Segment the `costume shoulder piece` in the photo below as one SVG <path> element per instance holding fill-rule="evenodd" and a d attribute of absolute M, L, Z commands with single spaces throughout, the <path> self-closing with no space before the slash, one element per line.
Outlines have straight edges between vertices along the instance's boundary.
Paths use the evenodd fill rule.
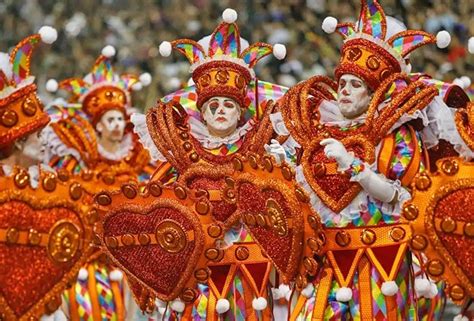
<path fill-rule="evenodd" d="M 0 247 L 3 275 L 0 279 L 0 313 L 5 320 L 28 320 L 52 313 L 60 306 L 62 293 L 70 283 L 76 280 L 78 271 L 87 260 L 91 250 L 92 232 L 91 208 L 85 201 L 87 196 L 83 189 L 81 182 L 49 173 L 41 173 L 38 188 L 31 188 L 28 171 L 16 168 L 10 177 L 0 177 Z"/>

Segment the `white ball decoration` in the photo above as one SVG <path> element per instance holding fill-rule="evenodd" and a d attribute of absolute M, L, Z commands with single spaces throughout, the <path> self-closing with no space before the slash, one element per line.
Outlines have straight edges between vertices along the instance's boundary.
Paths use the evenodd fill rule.
<path fill-rule="evenodd" d="M 324 19 L 322 26 L 323 31 L 329 34 L 334 33 L 337 27 L 338 21 L 335 17 L 329 16 Z"/>
<path fill-rule="evenodd" d="M 471 79 L 467 76 L 461 76 L 460 79 L 463 85 L 463 87 L 461 88 L 465 89 L 469 88 L 471 85 Z"/>
<path fill-rule="evenodd" d="M 415 279 L 415 290 L 418 297 L 423 297 L 430 289 L 430 281 L 427 279 Z"/>
<path fill-rule="evenodd" d="M 59 86 L 57 81 L 54 79 L 49 79 L 46 83 L 46 90 L 53 93 L 57 91 Z"/>
<path fill-rule="evenodd" d="M 351 300 L 352 298 L 352 291 L 350 288 L 346 287 L 342 287 L 338 289 L 336 293 L 336 300 L 340 302 L 347 302 Z"/>
<path fill-rule="evenodd" d="M 160 52 L 161 56 L 166 57 L 170 56 L 172 50 L 172 46 L 170 42 L 166 41 L 164 41 L 160 44 L 159 49 L 159 54 Z"/>
<path fill-rule="evenodd" d="M 314 287 L 312 283 L 308 283 L 306 287 L 301 291 L 301 293 L 304 297 L 309 298 L 313 295 L 314 291 Z"/>
<path fill-rule="evenodd" d="M 468 41 L 468 49 L 469 53 L 474 54 L 474 37 L 471 37 Z"/>
<path fill-rule="evenodd" d="M 267 306 L 267 301 L 266 299 L 262 297 L 257 297 L 259 298 L 254 298 L 252 302 L 252 306 L 254 310 L 259 311 L 260 311 L 264 310 Z"/>
<path fill-rule="evenodd" d="M 175 299 L 177 300 L 173 300 L 170 305 L 171 309 L 179 313 L 182 313 L 184 311 L 185 307 L 185 306 L 184 302 L 179 299 Z"/>
<path fill-rule="evenodd" d="M 148 86 L 150 85 L 152 81 L 152 77 L 150 73 L 146 72 L 144 73 L 143 73 L 139 76 L 140 84 L 141 82 L 143 86 Z"/>
<path fill-rule="evenodd" d="M 82 267 L 79 271 L 78 276 L 78 280 L 82 281 L 86 281 L 88 278 L 88 273 L 87 269 L 83 268 Z"/>
<path fill-rule="evenodd" d="M 109 273 L 109 276 L 111 281 L 115 281 L 117 282 L 122 280 L 123 278 L 123 273 L 119 270 L 115 269 Z"/>
<path fill-rule="evenodd" d="M 436 36 L 436 43 L 438 47 L 442 49 L 448 47 L 451 41 L 451 35 L 446 31 L 445 30 L 438 32 L 438 34 Z"/>
<path fill-rule="evenodd" d="M 101 52 L 102 55 L 108 58 L 114 57 L 116 53 L 116 49 L 113 46 L 109 45 L 108 45 L 104 47 Z"/>
<path fill-rule="evenodd" d="M 42 41 L 47 44 L 51 44 L 57 40 L 57 38 L 58 34 L 56 29 L 52 27 L 48 26 L 44 26 L 39 29 L 38 33 L 40 36 Z"/>
<path fill-rule="evenodd" d="M 398 286 L 395 281 L 386 281 L 382 283 L 381 292 L 386 296 L 391 296 L 395 295 L 398 291 Z"/>
<path fill-rule="evenodd" d="M 281 60 L 285 58 L 287 53 L 286 48 L 283 44 L 276 44 L 274 45 L 273 46 L 273 55 L 279 60 Z"/>
<path fill-rule="evenodd" d="M 237 12 L 234 9 L 228 8 L 223 11 L 222 17 L 224 21 L 225 22 L 231 24 L 229 23 L 233 23 L 237 20 L 238 16 Z"/>
<path fill-rule="evenodd" d="M 216 310 L 218 314 L 222 314 L 227 312 L 230 308 L 230 303 L 227 299 L 223 298 L 222 298 L 218 300 L 216 304 Z"/>

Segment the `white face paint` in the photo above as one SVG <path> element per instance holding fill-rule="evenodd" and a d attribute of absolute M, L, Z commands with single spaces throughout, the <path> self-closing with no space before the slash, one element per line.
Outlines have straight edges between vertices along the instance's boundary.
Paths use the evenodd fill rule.
<path fill-rule="evenodd" d="M 213 97 L 204 103 L 202 107 L 202 116 L 211 135 L 219 137 L 225 137 L 231 135 L 236 130 L 241 114 L 241 109 L 238 103 L 233 99 L 225 97 Z"/>
<path fill-rule="evenodd" d="M 22 154 L 22 157 L 29 161 L 34 163 L 39 162 L 43 162 L 45 155 L 45 151 L 46 145 L 41 136 L 41 130 L 29 135 L 25 138 L 19 141 L 17 146 L 21 146 L 19 148 Z"/>
<path fill-rule="evenodd" d="M 337 98 L 339 109 L 343 116 L 349 119 L 355 118 L 361 115 L 367 111 L 369 103 L 371 98 L 369 94 L 369 90 L 365 82 L 360 78 L 350 74 L 345 74 L 341 76 L 339 81 L 338 94 L 338 98 Z"/>
<path fill-rule="evenodd" d="M 117 110 L 109 110 L 103 114 L 100 120 L 96 125 L 96 129 L 100 134 L 102 140 L 112 142 L 118 142 L 122 141 L 124 134 L 125 124 L 126 126 L 124 115 L 121 111 Z"/>

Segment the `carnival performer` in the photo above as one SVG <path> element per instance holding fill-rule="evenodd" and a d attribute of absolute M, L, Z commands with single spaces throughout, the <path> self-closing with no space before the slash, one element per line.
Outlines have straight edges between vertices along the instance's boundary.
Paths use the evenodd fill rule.
<path fill-rule="evenodd" d="M 47 83 L 47 89 L 52 92 L 62 89 L 70 93 L 70 98 L 67 105 L 54 104 L 53 113 L 59 109 L 59 114 L 62 114 L 56 122 L 55 116 L 51 125 L 46 131 L 51 166 L 57 169 L 66 169 L 69 173 L 77 174 L 83 171 L 93 171 L 107 183 L 122 178 L 126 181 L 130 176 L 142 180 L 148 179 L 151 173 L 148 153 L 138 142 L 137 137 L 133 134 L 129 121 L 129 113 L 132 108 L 131 94 L 133 90 L 138 90 L 151 83 L 151 76 L 146 72 L 139 77 L 129 74 L 120 75 L 116 74 L 111 61 L 116 52 L 115 48 L 111 46 L 106 46 L 96 61 L 90 73 L 83 78 L 70 78 L 58 83 L 52 78 Z"/>
<path fill-rule="evenodd" d="M 48 80 L 47 89 L 53 92 L 59 89 L 67 90 L 71 95 L 68 103 L 63 103 L 59 100 L 54 101 L 50 110 L 53 121 L 44 131 L 50 165 L 61 173 L 65 172 L 71 175 L 78 175 L 84 180 L 83 187 L 90 196 L 104 189 L 119 188 L 122 183 L 142 181 L 148 179 L 153 170 L 147 150 L 143 148 L 130 128 L 128 111 L 132 108 L 131 95 L 132 90 L 138 90 L 151 82 L 151 75 L 143 74 L 139 77 L 131 74 L 119 75 L 115 73 L 111 60 L 115 54 L 115 47 L 106 46 L 96 61 L 90 73 L 83 78 L 70 78 L 58 83 L 54 80 Z M 90 255 L 88 264 L 80 269 L 76 283 L 63 294 L 63 309 L 71 320 L 119 320 L 148 318 L 140 313 L 134 316 L 136 308 L 121 271 L 115 268 L 101 251 L 95 251 Z M 91 215 L 92 224 L 98 220 L 97 215 Z"/>
<path fill-rule="evenodd" d="M 253 68 L 260 59 L 272 53 L 279 59 L 283 59 L 286 53 L 285 46 L 259 43 L 249 46 L 241 39 L 236 21 L 237 13 L 231 9 L 226 9 L 223 14 L 224 22 L 220 23 L 204 45 L 187 39 L 164 42 L 160 45 L 160 53 L 164 56 L 169 56 L 173 48 L 184 54 L 191 64 L 192 79 L 195 85 L 195 105 L 185 109 L 180 103 L 183 94 L 190 95 L 186 90 L 170 95 L 145 115 L 132 114 L 135 131 L 154 159 L 163 161 L 153 180 L 168 183 L 170 168 L 177 173 L 177 184 L 196 189 L 207 189 L 213 208 L 213 218 L 222 228 L 217 237 L 226 234 L 222 248 L 227 253 L 235 253 L 237 246 L 245 247 L 246 256 L 234 254 L 223 257 L 209 257 L 210 262 L 207 267 L 211 272 L 209 278 L 198 286 L 198 296 L 194 303 L 185 305 L 181 300 L 172 301 L 165 313 L 165 319 L 196 320 L 269 320 L 273 317 L 270 305 L 271 294 L 268 290 L 271 262 L 262 255 L 256 244 L 242 226 L 235 214 L 236 206 L 232 201 L 232 195 L 222 194 L 226 186 L 225 175 L 233 172 L 232 161 L 237 153 L 244 154 L 249 151 L 264 153 L 263 144 L 269 141 L 273 133 L 268 115 L 273 111 L 273 105 L 269 100 L 276 96 L 262 97 Z M 249 110 L 252 103 L 254 110 Z M 281 87 L 275 86 L 279 91 Z"/>
<path fill-rule="evenodd" d="M 345 38 L 340 62 L 335 72 L 337 83 L 325 77 L 316 76 L 290 89 L 280 103 L 281 114 L 272 115 L 274 126 L 279 134 L 292 136 L 282 146 L 274 140 L 266 149 L 278 159 L 290 162 L 296 158 L 295 167 L 297 181 L 310 195 L 312 206 L 319 214 L 326 229 L 326 255 L 323 268 L 315 277 L 299 282 L 304 289 L 294 303 L 291 320 L 336 320 L 345 319 L 380 320 L 405 320 L 417 318 L 414 278 L 411 269 L 411 253 L 407 252 L 408 226 L 401 218 L 402 204 L 410 198 L 408 188 L 415 175 L 425 169 L 428 160 L 424 157 L 422 136 L 412 123 L 419 118 L 427 125 L 431 120 L 425 108 L 433 102 L 438 92 L 434 86 L 410 79 L 406 57 L 418 47 L 435 41 L 440 48 L 449 45 L 449 34 L 441 31 L 436 37 L 421 31 L 402 31 L 387 37 L 387 21 L 382 8 L 377 1 L 361 1 L 361 13 L 356 24 L 347 23 L 339 24 L 335 18 L 326 18 L 322 28 L 329 33 L 336 31 Z M 429 281 L 423 294 L 431 296 L 430 289 L 437 291 Z"/>
<path fill-rule="evenodd" d="M 10 55 L 0 52 L 0 222 L 0 271 L 0 315 L 3 320 L 38 320 L 66 320 L 64 315 L 59 308 L 61 303 L 60 295 L 70 281 L 75 279 L 78 270 L 83 263 L 79 258 L 77 245 L 80 240 L 73 237 L 69 243 L 64 243 L 62 249 L 57 248 L 51 242 L 67 229 L 72 232 L 81 223 L 72 211 L 56 209 L 59 197 L 62 207 L 72 206 L 68 196 L 58 197 L 49 194 L 69 189 L 56 182 L 56 174 L 52 168 L 43 164 L 45 152 L 45 143 L 42 131 L 50 119 L 37 95 L 37 89 L 34 76 L 30 72 L 30 62 L 32 54 L 41 42 L 52 44 L 57 38 L 57 32 L 54 28 L 45 26 L 39 32 L 24 39 L 14 48 Z M 48 210 L 46 214 L 40 211 Z M 79 202 L 80 197 L 74 199 Z"/>

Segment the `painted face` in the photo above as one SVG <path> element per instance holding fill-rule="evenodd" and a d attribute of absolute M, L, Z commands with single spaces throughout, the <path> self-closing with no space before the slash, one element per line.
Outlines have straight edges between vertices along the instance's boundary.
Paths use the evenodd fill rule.
<path fill-rule="evenodd" d="M 122 141 L 124 134 L 125 125 L 125 120 L 124 115 L 121 111 L 117 110 L 110 110 L 105 112 L 96 126 L 97 131 L 101 134 L 101 139 L 107 140 L 111 142 L 118 142 Z"/>
<path fill-rule="evenodd" d="M 43 162 L 45 155 L 45 151 L 46 145 L 41 135 L 41 131 L 38 131 L 31 134 L 25 138 L 20 142 L 21 146 L 22 157 L 34 162 Z"/>
<path fill-rule="evenodd" d="M 236 130 L 241 114 L 241 109 L 239 104 L 233 99 L 225 97 L 213 97 L 204 103 L 202 107 L 202 116 L 211 135 L 219 137 L 225 137 L 230 135 Z"/>
<path fill-rule="evenodd" d="M 361 115 L 367 111 L 369 103 L 371 98 L 369 92 L 369 90 L 365 82 L 361 79 L 353 75 L 349 74 L 345 74 L 341 76 L 339 81 L 338 94 L 337 98 L 339 109 L 343 116 L 349 119 L 355 118 Z"/>

